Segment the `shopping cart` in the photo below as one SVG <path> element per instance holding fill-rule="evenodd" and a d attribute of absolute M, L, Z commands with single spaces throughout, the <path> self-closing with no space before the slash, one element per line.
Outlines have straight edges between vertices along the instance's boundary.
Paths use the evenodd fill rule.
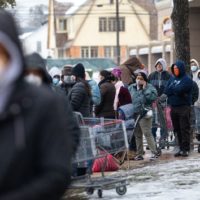
<path fill-rule="evenodd" d="M 193 144 L 191 145 L 195 145 L 193 146 L 197 145 L 197 150 L 199 154 L 200 152 L 200 107 L 194 106 L 192 106 L 191 109 L 191 121 L 190 119 L 191 127 L 191 140 L 193 140 Z M 195 136 L 197 140 L 194 140 Z"/>
<path fill-rule="evenodd" d="M 167 147 L 168 150 L 170 146 L 176 146 L 177 144 L 174 134 L 173 129 L 173 127 L 170 115 L 171 110 L 169 106 L 167 105 L 167 101 L 163 102 L 161 102 L 158 100 L 156 100 L 153 104 L 153 122 L 152 127 L 157 129 L 158 127 L 160 130 L 160 136 L 158 139 L 159 148 L 161 149 Z"/>
<path fill-rule="evenodd" d="M 77 163 L 84 162 L 101 158 L 105 158 L 110 154 L 115 154 L 119 152 L 127 151 L 128 147 L 128 141 L 124 121 L 120 120 L 113 119 L 95 118 L 82 118 L 81 113 L 74 113 L 80 125 L 81 132 L 80 143 L 76 154 L 73 160 L 73 163 Z M 96 190 L 99 197 L 101 198 L 103 194 L 103 190 L 112 189 L 116 189 L 117 194 L 122 195 L 126 194 L 128 182 L 127 177 L 127 172 L 117 172 L 113 175 L 106 176 L 105 174 L 106 158 L 105 161 L 101 167 L 101 177 L 95 177 L 89 173 L 83 178 L 78 177 L 74 178 L 72 182 L 71 189 L 84 189 L 88 194 L 92 194 Z"/>

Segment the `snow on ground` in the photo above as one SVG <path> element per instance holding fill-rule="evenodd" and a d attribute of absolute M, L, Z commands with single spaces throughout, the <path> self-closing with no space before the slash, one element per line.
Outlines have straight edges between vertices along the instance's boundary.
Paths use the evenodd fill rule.
<path fill-rule="evenodd" d="M 139 169 L 135 169 L 130 172 L 131 181 L 129 186 L 127 186 L 127 192 L 124 196 L 120 196 L 116 193 L 114 189 L 112 190 L 103 191 L 103 198 L 101 199 L 108 200 L 135 200 L 182 200 L 200 200 L 200 163 L 199 156 L 178 160 L 166 163 L 156 163 L 153 165 L 147 166 Z M 81 195 L 83 196 L 75 199 L 85 199 L 94 200 L 99 199 L 95 190 L 95 193 L 90 197 L 85 194 Z"/>

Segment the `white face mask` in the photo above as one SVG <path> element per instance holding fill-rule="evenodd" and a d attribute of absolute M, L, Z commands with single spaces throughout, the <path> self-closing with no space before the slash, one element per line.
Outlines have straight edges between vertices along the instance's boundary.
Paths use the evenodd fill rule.
<path fill-rule="evenodd" d="M 33 74 L 30 74 L 26 76 L 25 79 L 27 82 L 33 84 L 37 86 L 41 86 L 42 82 L 42 78 Z"/>
<path fill-rule="evenodd" d="M 196 65 L 195 65 L 191 66 L 191 68 L 192 72 L 196 72 L 198 68 Z"/>
<path fill-rule="evenodd" d="M 140 84 L 140 80 L 136 79 L 136 84 L 139 85 Z"/>

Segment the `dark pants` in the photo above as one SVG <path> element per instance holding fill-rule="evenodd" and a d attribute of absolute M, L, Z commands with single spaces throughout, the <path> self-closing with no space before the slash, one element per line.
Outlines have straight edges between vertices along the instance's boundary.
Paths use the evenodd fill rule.
<path fill-rule="evenodd" d="M 179 146 L 181 151 L 189 151 L 190 149 L 190 113 L 191 107 L 189 106 L 182 106 L 178 107 L 172 107 L 171 110 L 171 115 L 172 123 L 174 128 L 174 132 L 177 134 L 178 142 Z"/>

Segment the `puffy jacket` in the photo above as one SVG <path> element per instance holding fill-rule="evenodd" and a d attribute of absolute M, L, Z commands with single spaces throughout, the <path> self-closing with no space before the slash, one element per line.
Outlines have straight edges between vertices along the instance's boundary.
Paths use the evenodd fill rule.
<path fill-rule="evenodd" d="M 89 117 L 91 109 L 90 108 L 91 98 L 87 92 L 85 87 L 84 83 L 80 82 L 77 82 L 72 88 L 68 96 L 70 102 L 72 107 L 73 111 L 80 112 L 83 116 L 84 117 Z"/>

